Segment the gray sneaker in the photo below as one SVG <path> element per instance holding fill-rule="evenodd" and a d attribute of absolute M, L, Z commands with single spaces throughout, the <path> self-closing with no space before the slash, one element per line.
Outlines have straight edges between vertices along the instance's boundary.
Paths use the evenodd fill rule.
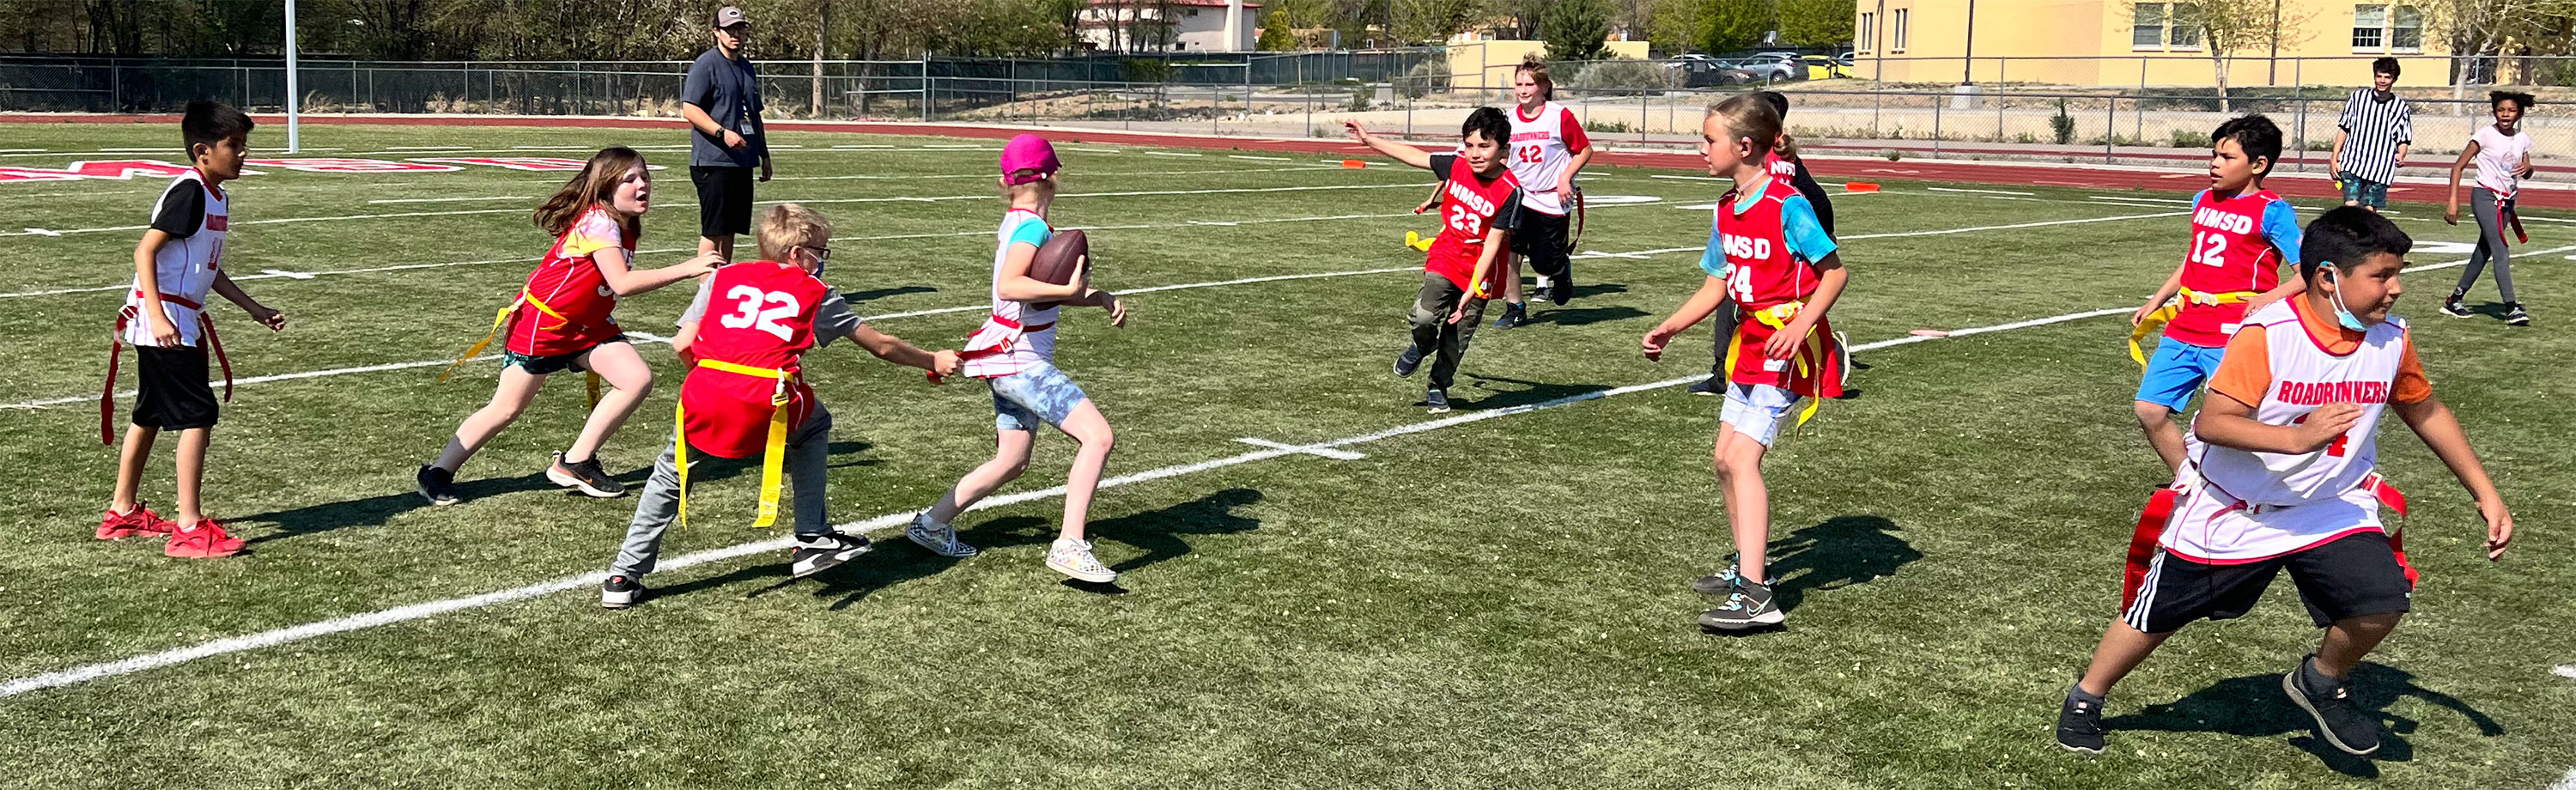
<path fill-rule="evenodd" d="M 603 584 L 601 598 L 601 607 L 616 610 L 631 608 L 643 599 L 648 591 L 635 578 L 620 574 L 609 577 Z"/>
<path fill-rule="evenodd" d="M 1721 630 L 1736 631 L 1781 624 L 1786 616 L 1776 605 L 1771 585 L 1740 580 L 1722 605 L 1700 615 L 1698 621 L 1702 626 Z"/>
<path fill-rule="evenodd" d="M 980 551 L 976 547 L 963 543 L 958 539 L 954 527 L 948 524 L 931 521 L 925 512 L 917 515 L 906 528 L 905 535 L 910 541 L 942 557 L 963 558 L 977 555 Z"/>
<path fill-rule="evenodd" d="M 2321 737 L 2336 748 L 2352 755 L 2368 755 L 2380 746 L 2380 726 L 2375 716 L 2363 711 L 2349 699 L 2347 683 L 2323 675 L 2313 669 L 2314 654 L 2310 654 L 2301 661 L 2300 665 L 2284 675 L 2282 681 L 2283 689 L 2292 702 L 2311 716 Z"/>
<path fill-rule="evenodd" d="M 1693 589 L 1700 593 L 1710 595 L 1728 595 L 1741 580 L 1740 565 L 1740 553 L 1729 553 L 1724 570 L 1717 574 L 1701 577 L 1693 583 Z"/>

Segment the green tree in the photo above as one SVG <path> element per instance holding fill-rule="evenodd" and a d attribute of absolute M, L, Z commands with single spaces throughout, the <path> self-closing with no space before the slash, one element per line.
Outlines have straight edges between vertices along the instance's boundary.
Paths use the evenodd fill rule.
<path fill-rule="evenodd" d="M 1765 35 L 1775 29 L 1776 15 L 1770 0 L 1708 0 L 1710 20 L 1704 42 L 1705 49 L 1714 54 L 1753 48 L 1763 43 Z"/>
<path fill-rule="evenodd" d="M 1778 0 L 1777 11 L 1780 42 L 1791 46 L 1816 47 L 1844 44 L 1853 41 L 1857 9 L 1854 0 Z"/>
<path fill-rule="evenodd" d="M 1282 8 L 1273 10 L 1263 17 L 1260 34 L 1256 46 L 1257 50 L 1275 52 L 1293 50 L 1297 48 L 1296 40 L 1286 10 Z"/>
<path fill-rule="evenodd" d="M 1558 0 L 1543 16 L 1540 26 L 1541 38 L 1547 42 L 1548 59 L 1559 61 L 1585 61 L 1599 59 L 1605 51 L 1610 22 L 1608 10 L 1601 0 Z"/>

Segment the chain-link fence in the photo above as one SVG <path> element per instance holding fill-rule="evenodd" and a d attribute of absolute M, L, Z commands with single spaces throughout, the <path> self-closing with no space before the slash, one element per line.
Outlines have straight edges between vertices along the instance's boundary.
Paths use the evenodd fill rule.
<path fill-rule="evenodd" d="M 2205 157 L 2208 132 L 2233 113 L 2266 112 L 2285 130 L 2288 168 L 2322 170 L 2351 83 L 2307 84 L 2355 59 L 2281 60 L 2290 77 L 2286 87 L 2239 80 L 2223 99 L 2208 85 L 2095 87 L 2073 82 L 2114 59 L 1951 61 L 1984 81 L 1972 84 L 1904 84 L 1851 76 L 1874 64 L 1809 58 L 1625 60 L 1551 63 L 1557 99 L 1576 112 L 1596 139 L 1614 143 L 1684 147 L 1695 141 L 1703 107 L 1730 93 L 1768 86 L 1792 97 L 1789 127 L 1812 150 L 1903 157 L 2033 158 L 2172 164 Z M 1452 135 L 1470 108 L 1511 103 L 1510 69 L 1480 61 L 1480 47 L 1380 52 L 1111 55 L 1034 60 L 931 58 L 879 61 L 761 61 L 769 117 L 1020 123 L 1284 137 L 1339 137 L 1344 120 L 1429 137 Z M 676 117 L 686 61 L 396 62 L 305 60 L 298 74 L 305 112 L 510 114 Z M 275 60 L 0 58 L 0 111 L 167 112 L 194 98 L 217 98 L 259 111 L 281 111 L 286 95 L 283 63 Z M 2400 84 L 2415 109 L 2415 164 L 2454 155 L 2486 116 L 2485 87 L 2413 88 Z M 2541 108 L 2526 121 L 2543 160 L 2576 160 L 2575 124 L 2551 111 L 2558 98 L 2576 99 L 2576 88 L 2558 88 L 2553 74 L 2576 73 L 2576 59 L 2518 58 L 2470 69 L 2498 76 L 2548 75 L 2553 80 L 2520 88 L 2542 94 Z"/>

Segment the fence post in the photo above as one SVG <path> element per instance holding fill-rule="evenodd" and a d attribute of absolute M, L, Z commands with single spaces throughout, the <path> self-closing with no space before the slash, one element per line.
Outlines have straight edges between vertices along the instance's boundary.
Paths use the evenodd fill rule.
<path fill-rule="evenodd" d="M 2112 163 L 2116 118 L 2116 105 L 2119 98 L 2115 91 L 2106 103 L 2105 149 L 2104 160 L 2105 165 Z"/>
<path fill-rule="evenodd" d="M 1303 94 L 1305 109 L 1305 128 L 1301 136 L 1310 137 L 1314 136 L 1313 116 L 1313 101 L 1312 88 L 1303 78 L 1303 64 L 1306 58 L 1301 55 L 1297 59 L 1297 82 L 1299 91 Z"/>
<path fill-rule="evenodd" d="M 1251 117 L 1254 111 L 1252 67 L 1254 55 L 1246 55 L 1243 86 L 1245 92 L 1247 132 L 1251 121 Z"/>
<path fill-rule="evenodd" d="M 925 51 L 919 61 L 919 68 L 917 75 L 919 82 L 921 117 L 924 122 L 930 121 L 930 113 L 931 97 L 927 56 Z"/>
<path fill-rule="evenodd" d="M 109 108 L 110 112 L 121 111 L 124 107 L 121 85 L 121 63 L 111 61 L 111 94 Z"/>
<path fill-rule="evenodd" d="M 1936 96 L 1933 104 L 1935 125 L 1932 143 L 1932 158 L 1938 158 L 1940 154 L 1940 147 L 1942 140 L 1943 107 L 1947 102 Z"/>
<path fill-rule="evenodd" d="M 1638 125 L 1638 130 L 1641 145 L 1648 142 L 1647 133 L 1648 97 L 1649 93 L 1646 89 L 1640 88 L 1640 121 Z"/>

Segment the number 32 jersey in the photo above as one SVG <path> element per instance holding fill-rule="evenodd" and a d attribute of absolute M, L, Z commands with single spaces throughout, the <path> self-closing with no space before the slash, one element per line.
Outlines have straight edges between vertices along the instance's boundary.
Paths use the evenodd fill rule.
<path fill-rule="evenodd" d="M 753 457 L 763 451 L 775 395 L 787 395 L 791 429 L 811 414 L 816 398 L 798 374 L 802 353 L 816 345 L 817 313 L 831 295 L 828 285 L 795 266 L 767 261 L 753 261 L 718 268 L 705 288 L 706 303 L 690 353 L 697 360 L 713 360 L 751 368 L 786 371 L 786 380 L 702 366 L 692 360 L 680 393 L 687 423 L 681 427 L 690 445 L 703 452 L 727 458 Z"/>
<path fill-rule="evenodd" d="M 1425 266 L 1427 272 L 1441 275 L 1463 290 L 1470 290 L 1475 266 L 1483 254 L 1487 234 L 1493 229 L 1516 230 L 1520 224 L 1522 190 L 1520 181 L 1507 169 L 1492 180 L 1479 179 L 1464 157 L 1453 154 L 1433 154 L 1430 169 L 1443 184 L 1442 201 L 1438 209 L 1442 227 L 1432 243 Z"/>

